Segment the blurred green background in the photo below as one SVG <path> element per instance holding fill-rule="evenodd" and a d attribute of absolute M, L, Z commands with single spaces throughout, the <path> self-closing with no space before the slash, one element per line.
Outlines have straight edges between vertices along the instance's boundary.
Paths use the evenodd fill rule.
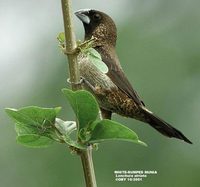
<path fill-rule="evenodd" d="M 118 43 L 117 50 L 123 67 L 130 81 L 143 99 L 147 106 L 158 115 L 182 131 L 194 144 L 190 145 L 175 139 L 167 139 L 148 126 L 140 122 L 115 115 L 114 119 L 121 122 L 137 132 L 140 138 L 148 144 L 148 148 L 126 142 L 106 142 L 101 144 L 98 151 L 94 151 L 94 161 L 98 187 L 127 187 L 131 186 L 146 187 L 185 187 L 189 186 L 200 187 L 200 140 L 199 136 L 200 130 L 200 19 L 200 1 L 196 0 L 185 1 L 181 0 L 108 0 L 101 0 L 97 1 L 89 0 L 73 0 L 73 10 L 84 8 L 94 8 L 108 13 L 116 22 L 118 29 Z M 15 137 L 14 124 L 3 111 L 5 107 L 17 108 L 29 105 L 37 105 L 45 107 L 62 106 L 61 118 L 71 120 L 75 119 L 73 113 L 60 90 L 66 86 L 67 72 L 67 63 L 57 46 L 56 35 L 63 30 L 61 8 L 60 1 L 48 0 L 39 1 L 27 0 L 16 1 L 12 0 L 0 0 L 0 83 L 1 87 L 0 100 L 0 187 L 80 187 L 84 186 L 84 181 L 81 164 L 78 156 L 70 154 L 68 148 L 62 145 L 56 144 L 49 148 L 43 149 L 31 149 L 16 144 Z M 158 174 L 147 178 L 142 182 L 115 182 L 114 170 L 157 170 Z M 79 20 L 74 17 L 75 27 L 78 39 L 83 39 L 83 27 Z"/>

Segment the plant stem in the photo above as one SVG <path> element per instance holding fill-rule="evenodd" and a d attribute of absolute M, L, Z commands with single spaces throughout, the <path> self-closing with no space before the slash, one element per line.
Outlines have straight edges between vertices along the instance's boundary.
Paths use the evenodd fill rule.
<path fill-rule="evenodd" d="M 80 83 L 79 85 L 80 78 L 79 67 L 78 69 L 77 55 L 75 52 L 73 55 L 73 51 L 75 51 L 76 47 L 77 47 L 75 35 L 72 22 L 71 8 L 71 4 L 70 0 L 61 0 L 62 6 L 63 18 L 64 22 L 65 38 L 66 41 L 65 45 L 65 49 L 68 54 L 67 56 L 68 58 L 69 68 L 70 76 L 70 80 L 72 87 L 73 90 L 77 90 L 80 89 Z"/>
<path fill-rule="evenodd" d="M 71 5 L 71 1 L 69 0 L 61 0 L 64 24 L 65 36 L 66 44 L 65 44 L 68 60 L 69 66 L 70 80 L 72 87 L 73 90 L 77 90 L 80 89 L 80 76 L 77 58 L 77 53 L 73 53 L 76 49 L 77 46 L 76 41 L 75 35 L 72 22 Z M 81 158 L 84 174 L 86 185 L 86 187 L 96 187 L 96 180 L 95 175 L 92 158 L 92 146 L 87 146 L 89 147 L 85 150 L 80 150 L 78 151 Z"/>
<path fill-rule="evenodd" d="M 86 185 L 88 187 L 95 187 L 97 186 L 96 181 L 94 169 L 92 158 L 92 146 L 89 146 L 84 152 L 84 150 L 80 152 L 81 159 L 83 168 L 84 169 L 84 173 Z"/>

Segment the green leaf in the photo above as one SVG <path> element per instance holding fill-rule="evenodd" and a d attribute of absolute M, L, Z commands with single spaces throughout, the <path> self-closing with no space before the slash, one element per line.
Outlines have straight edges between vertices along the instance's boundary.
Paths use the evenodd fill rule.
<path fill-rule="evenodd" d="M 54 111 L 55 111 L 56 115 L 57 116 L 59 112 L 61 111 L 62 108 L 61 107 L 55 107 L 55 108 L 53 108 Z M 52 108 L 51 109 L 52 109 Z"/>
<path fill-rule="evenodd" d="M 105 120 L 98 121 L 92 124 L 91 126 L 90 137 L 88 141 L 90 143 L 98 143 L 107 140 L 119 140 L 128 141 L 144 145 L 146 145 L 145 143 L 140 141 L 136 133 L 127 127 L 119 123 L 115 122 L 111 120 L 103 119 Z"/>
<path fill-rule="evenodd" d="M 18 136 L 28 134 L 39 134 L 39 129 L 37 127 L 31 126 L 27 126 L 23 124 L 19 123 L 16 123 L 15 126 L 15 130 Z"/>
<path fill-rule="evenodd" d="M 62 45 L 65 41 L 65 36 L 64 32 L 62 32 L 58 34 L 57 39 Z"/>
<path fill-rule="evenodd" d="M 55 139 L 53 138 L 55 137 L 57 137 L 57 138 L 55 138 L 56 142 L 57 140 L 58 142 L 58 137 L 56 136 L 55 130 L 52 125 L 52 127 L 43 127 L 43 128 L 36 126 L 27 126 L 23 124 L 19 123 L 16 123 L 15 125 L 15 129 L 18 136 L 24 135 L 28 135 L 28 134 L 32 135 L 33 134 L 41 136 L 45 136 L 51 139 Z"/>
<path fill-rule="evenodd" d="M 16 123 L 15 125 L 15 129 L 17 133 L 17 142 L 25 146 L 36 148 L 48 147 L 49 146 L 53 143 L 54 139 L 53 141 L 50 137 L 47 136 L 51 136 L 48 133 L 44 132 L 39 132 L 42 130 L 37 128 L 38 127 L 29 126 L 23 125 L 25 124 Z M 40 133 L 43 134 L 43 135 L 40 135 Z M 45 134 L 46 134 L 48 135 L 45 136 Z"/>
<path fill-rule="evenodd" d="M 89 59 L 102 73 L 106 73 L 108 72 L 108 68 L 106 64 L 102 61 L 101 55 L 93 48 L 90 48 L 83 50 L 83 52 Z"/>
<path fill-rule="evenodd" d="M 18 110 L 9 108 L 6 109 L 7 114 L 16 122 L 23 124 L 27 126 L 48 126 L 54 124 L 56 116 L 60 110 L 61 109 L 60 107 L 54 108 L 42 108 L 34 106 L 29 106 L 31 107 L 25 107 Z"/>
<path fill-rule="evenodd" d="M 79 90 L 75 92 L 68 89 L 62 89 L 62 90 L 64 94 L 67 98 L 70 104 L 74 111 L 79 122 L 79 130 L 83 128 L 88 126 L 91 123 L 97 119 L 98 113 L 99 112 L 98 105 L 95 99 L 92 94 L 87 91 L 81 90 Z"/>
<path fill-rule="evenodd" d="M 36 134 L 26 134 L 18 136 L 17 137 L 17 142 L 25 146 L 31 147 L 34 148 L 38 148 L 47 147 L 51 145 L 54 141 L 51 139 L 47 137 L 38 135 Z"/>
<path fill-rule="evenodd" d="M 61 109 L 60 107 L 54 108 L 43 108 L 32 106 L 31 107 L 27 107 L 19 109 L 19 110 L 7 108 L 6 111 L 9 116 L 15 121 L 15 128 L 17 135 L 17 141 L 22 144 L 31 147 L 46 147 L 50 145 L 55 141 L 59 141 L 59 138 L 56 133 L 54 125 L 56 116 L 60 110 Z"/>

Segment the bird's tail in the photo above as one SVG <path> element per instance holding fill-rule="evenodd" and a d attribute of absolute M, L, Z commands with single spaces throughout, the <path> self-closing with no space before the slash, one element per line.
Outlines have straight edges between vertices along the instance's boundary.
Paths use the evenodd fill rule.
<path fill-rule="evenodd" d="M 145 116 L 145 119 L 147 123 L 159 132 L 164 135 L 171 138 L 172 137 L 183 140 L 188 143 L 191 144 L 193 143 L 183 135 L 184 134 L 180 132 L 180 131 L 173 127 L 169 124 L 155 115 L 151 112 L 147 110 L 144 108 L 142 112 Z"/>

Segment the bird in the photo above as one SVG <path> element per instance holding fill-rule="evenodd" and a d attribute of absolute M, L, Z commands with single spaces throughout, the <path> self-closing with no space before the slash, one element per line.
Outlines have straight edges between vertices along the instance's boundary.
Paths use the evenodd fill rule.
<path fill-rule="evenodd" d="M 117 29 L 115 23 L 111 17 L 105 13 L 97 10 L 91 9 L 82 9 L 75 12 L 75 15 L 80 19 L 83 24 L 85 35 L 84 41 L 89 41 L 92 37 L 94 40 L 92 46 L 101 56 L 102 60 L 108 68 L 108 72 L 104 73 L 100 72 L 97 68 L 88 63 L 85 59 L 80 64 L 80 74 L 84 81 L 84 88 L 92 93 L 98 102 L 100 109 L 102 118 L 107 119 L 111 119 L 113 113 L 119 114 L 119 115 L 136 119 L 150 125 L 152 127 L 156 130 L 163 135 L 167 137 L 179 139 L 184 141 L 192 145 L 192 143 L 183 133 L 159 117 L 149 110 L 147 108 L 142 100 L 132 86 L 125 74 L 122 68 L 115 48 L 117 39 Z"/>

